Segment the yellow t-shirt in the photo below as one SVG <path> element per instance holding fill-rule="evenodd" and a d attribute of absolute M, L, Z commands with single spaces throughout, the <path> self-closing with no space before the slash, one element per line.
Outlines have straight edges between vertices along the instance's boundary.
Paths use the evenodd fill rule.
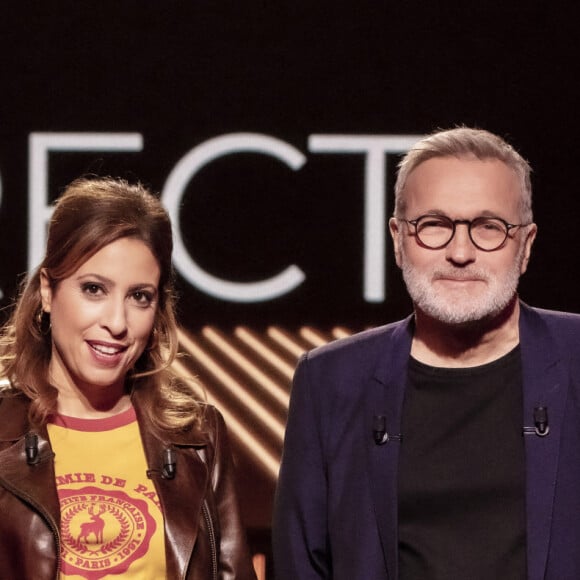
<path fill-rule="evenodd" d="M 134 409 L 127 411 L 113 417 L 102 419 L 82 419 L 58 416 L 48 425 L 48 433 L 55 455 L 56 484 L 61 508 L 61 580 L 116 580 L 122 579 L 157 580 L 166 577 L 163 518 L 153 483 L 146 475 L 147 466 Z"/>

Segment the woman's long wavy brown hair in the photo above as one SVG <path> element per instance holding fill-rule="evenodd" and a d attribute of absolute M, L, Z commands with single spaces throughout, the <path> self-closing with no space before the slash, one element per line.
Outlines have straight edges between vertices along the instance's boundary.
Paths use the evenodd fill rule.
<path fill-rule="evenodd" d="M 131 184 L 124 180 L 105 177 L 77 179 L 69 185 L 57 202 L 49 227 L 46 255 L 39 267 L 24 282 L 10 318 L 0 333 L 0 369 L 15 390 L 23 392 L 31 401 L 30 418 L 33 425 L 43 425 L 56 410 L 58 390 L 49 382 L 48 371 L 52 346 L 49 315 L 43 314 L 40 291 L 40 271 L 45 270 L 54 291 L 62 280 L 70 276 L 88 259 L 108 244 L 125 237 L 141 240 L 148 246 L 160 266 L 159 303 L 149 344 L 127 378 L 127 392 L 139 389 L 141 406 L 156 428 L 162 430 L 182 430 L 200 421 L 202 407 L 197 396 L 199 386 L 176 375 L 170 366 L 176 356 L 178 347 L 177 328 L 174 310 L 174 279 L 171 261 L 172 247 L 172 233 L 170 220 L 160 201 L 141 184 Z"/>

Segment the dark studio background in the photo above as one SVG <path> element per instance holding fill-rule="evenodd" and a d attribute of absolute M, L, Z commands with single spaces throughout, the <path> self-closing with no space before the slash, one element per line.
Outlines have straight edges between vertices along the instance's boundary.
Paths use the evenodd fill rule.
<path fill-rule="evenodd" d="M 246 153 L 224 156 L 204 167 L 187 185 L 179 225 L 189 252 L 205 270 L 224 279 L 245 282 L 269 277 L 294 263 L 307 275 L 302 285 L 275 300 L 247 303 L 222 300 L 207 295 L 180 277 L 180 322 L 194 334 L 208 324 L 227 333 L 240 324 L 259 330 L 274 324 L 291 330 L 307 324 L 325 331 L 336 324 L 355 330 L 397 319 L 409 313 L 409 303 L 387 245 L 386 299 L 378 304 L 364 301 L 362 287 L 364 156 L 359 154 L 328 154 L 309 151 L 310 135 L 418 135 L 459 124 L 483 127 L 506 137 L 533 165 L 534 212 L 539 231 L 530 267 L 521 283 L 521 296 L 532 305 L 580 312 L 578 293 L 578 187 L 576 181 L 580 117 L 576 111 L 578 100 L 577 5 L 544 1 L 467 3 L 397 1 L 344 3 L 220 2 L 99 2 L 7 3 L 0 19 L 0 245 L 2 305 L 7 306 L 27 265 L 28 207 L 30 180 L 29 135 L 34 132 L 139 133 L 144 138 L 142 151 L 126 153 L 50 153 L 48 186 L 53 199 L 73 178 L 86 173 L 109 174 L 143 181 L 159 193 L 176 164 L 193 148 L 214 137 L 243 132 L 272 136 L 299 150 L 307 160 L 297 172 L 269 156 Z M 274 481 L 267 481 L 247 456 L 239 455 L 240 490 L 252 540 L 266 551 Z M 396 155 L 387 156 L 387 215 L 391 214 Z"/>

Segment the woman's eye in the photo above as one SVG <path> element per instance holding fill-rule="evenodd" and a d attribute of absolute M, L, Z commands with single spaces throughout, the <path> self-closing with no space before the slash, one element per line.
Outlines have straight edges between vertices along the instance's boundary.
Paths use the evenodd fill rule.
<path fill-rule="evenodd" d="M 133 298 L 139 305 L 144 306 L 148 306 L 152 303 L 153 297 L 151 293 L 143 291 L 138 291 L 133 293 Z"/>
<path fill-rule="evenodd" d="M 102 292 L 102 288 L 99 284 L 93 283 L 85 283 L 87 284 L 83 284 L 82 289 L 84 293 L 91 295 L 97 295 L 101 293 Z"/>

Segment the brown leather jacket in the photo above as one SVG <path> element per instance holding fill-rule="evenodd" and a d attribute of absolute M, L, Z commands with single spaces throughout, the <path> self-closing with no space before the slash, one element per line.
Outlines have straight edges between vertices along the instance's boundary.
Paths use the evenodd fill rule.
<path fill-rule="evenodd" d="M 162 440 L 153 435 L 145 416 L 139 412 L 139 397 L 135 396 L 133 401 L 136 409 L 146 456 L 164 515 L 165 525 L 167 578 L 195 580 L 251 580 L 255 579 L 235 494 L 231 459 L 224 422 L 218 411 L 209 405 L 206 409 L 204 431 L 168 435 Z M 26 459 L 25 436 L 29 431 L 27 416 L 28 398 L 18 397 L 0 397 L 0 577 L 4 580 L 53 580 L 59 578 L 60 528 L 60 508 L 56 488 L 52 448 L 45 428 L 38 432 L 38 463 L 29 466 Z M 169 446 L 173 449 L 176 460 L 176 472 L 173 480 L 161 477 L 164 450 Z"/>

